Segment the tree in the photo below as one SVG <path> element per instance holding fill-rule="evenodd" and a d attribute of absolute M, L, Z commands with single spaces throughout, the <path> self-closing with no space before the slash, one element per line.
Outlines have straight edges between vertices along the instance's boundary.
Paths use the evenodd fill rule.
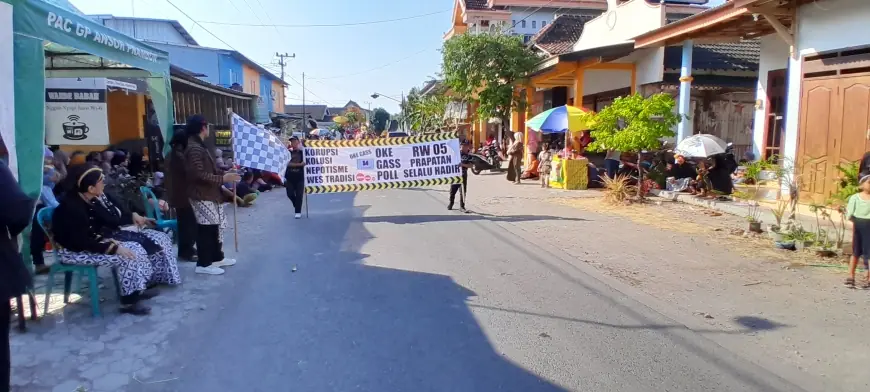
<path fill-rule="evenodd" d="M 376 108 L 373 112 L 372 117 L 371 124 L 376 132 L 380 132 L 384 131 L 387 127 L 390 119 L 390 114 L 383 108 Z"/>
<path fill-rule="evenodd" d="M 673 128 L 679 123 L 680 117 L 674 110 L 676 103 L 670 95 L 663 93 L 644 98 L 638 94 L 616 98 L 613 103 L 600 111 L 595 115 L 591 133 L 593 141 L 588 148 L 591 151 L 602 151 L 613 150 L 639 153 L 644 150 L 655 150 L 661 147 L 663 138 L 674 137 Z M 640 154 L 638 154 L 638 189 L 642 188 L 643 177 Z"/>
<path fill-rule="evenodd" d="M 524 45 L 519 37 L 495 33 L 465 34 L 453 37 L 445 42 L 442 49 L 443 55 L 442 69 L 446 85 L 461 99 L 467 101 L 474 99 L 479 102 L 478 115 L 482 118 L 500 118 L 503 126 L 509 123 L 510 114 L 513 109 L 525 110 L 525 101 L 522 94 L 514 94 L 514 87 L 522 83 L 533 70 L 539 59 L 531 50 Z"/>
<path fill-rule="evenodd" d="M 365 117 L 361 111 L 361 110 L 355 107 L 349 107 L 343 115 L 347 120 L 347 124 L 352 127 L 358 127 L 360 123 L 364 123 Z"/>
<path fill-rule="evenodd" d="M 432 131 L 445 128 L 445 116 L 449 99 L 448 97 L 441 95 L 429 95 L 425 96 L 417 97 L 412 101 L 408 102 L 408 120 L 412 129 L 419 131 Z"/>

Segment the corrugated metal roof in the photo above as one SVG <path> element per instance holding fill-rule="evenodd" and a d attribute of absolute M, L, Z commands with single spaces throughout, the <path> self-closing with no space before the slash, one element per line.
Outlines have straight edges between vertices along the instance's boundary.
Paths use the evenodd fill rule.
<path fill-rule="evenodd" d="M 177 20 L 160 19 L 150 18 L 126 17 L 120 17 L 112 15 L 88 15 L 88 17 L 98 20 L 103 24 L 102 21 L 114 19 L 115 20 L 144 21 L 168 23 L 186 40 L 189 45 L 199 45 L 197 41 L 192 36 Z"/>

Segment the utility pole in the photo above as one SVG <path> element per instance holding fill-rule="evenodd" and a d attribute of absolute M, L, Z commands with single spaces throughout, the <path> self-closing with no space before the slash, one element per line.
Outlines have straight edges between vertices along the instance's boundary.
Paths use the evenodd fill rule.
<path fill-rule="evenodd" d="M 307 124 L 306 106 L 305 97 L 305 74 L 303 71 L 302 76 L 302 128 L 303 138 L 307 138 L 307 130 L 306 132 Z"/>
<path fill-rule="evenodd" d="M 281 69 L 281 79 L 284 80 L 285 74 L 285 67 L 288 63 L 284 59 L 291 58 L 296 58 L 295 53 L 291 55 L 286 53 L 282 54 L 276 52 L 276 55 L 279 59 L 278 64 L 280 65 Z"/>

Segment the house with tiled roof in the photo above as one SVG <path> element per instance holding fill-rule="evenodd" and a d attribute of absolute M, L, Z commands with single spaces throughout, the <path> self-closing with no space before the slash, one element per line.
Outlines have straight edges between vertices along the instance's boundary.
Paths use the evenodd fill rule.
<path fill-rule="evenodd" d="M 524 131 L 525 119 L 551 107 L 573 102 L 576 90 L 581 93 L 577 103 L 591 101 L 594 108 L 606 104 L 618 95 L 634 92 L 638 74 L 643 84 L 655 84 L 663 81 L 664 52 L 632 54 L 630 50 L 622 54 L 619 49 L 631 48 L 631 37 L 705 10 L 705 0 L 455 0 L 451 28 L 444 36 L 445 40 L 457 34 L 495 32 L 517 35 L 544 58 L 529 84 L 520 89 L 526 97 L 530 110 L 525 113 L 514 113 L 510 127 L 512 131 Z M 474 141 L 483 140 L 492 126 L 482 119 L 473 119 L 471 133 Z M 595 54 L 582 52 L 593 49 L 604 51 L 600 63 L 592 64 Z M 641 73 L 630 68 L 635 61 L 641 62 Z M 582 79 L 588 79 L 589 83 L 582 90 Z M 472 101 L 467 112 L 474 113 Z"/>
<path fill-rule="evenodd" d="M 529 42 L 532 37 L 553 22 L 558 16 L 567 14 L 592 17 L 598 15 L 606 9 L 606 0 L 455 0 L 452 27 L 445 35 L 445 40 L 457 34 L 462 34 L 466 32 L 477 33 L 488 31 L 502 31 L 508 34 L 522 36 L 525 42 Z"/>
<path fill-rule="evenodd" d="M 680 48 L 635 49 L 634 37 L 703 12 L 706 8 L 669 2 L 652 2 L 645 0 L 607 0 L 608 8 L 600 15 L 592 18 L 568 16 L 561 16 L 533 38 L 530 44 L 543 58 L 530 76 L 529 84 L 519 90 L 530 104 L 527 113 L 514 113 L 511 122 L 512 131 L 525 131 L 525 119 L 550 108 L 568 104 L 598 111 L 609 105 L 618 97 L 638 93 L 646 96 L 662 92 L 670 94 L 682 103 L 686 120 L 677 131 L 685 132 L 683 136 L 698 133 L 714 134 L 734 144 L 738 154 L 751 148 L 755 84 L 758 76 L 760 44 L 757 40 L 714 44 L 696 45 L 688 54 Z M 689 64 L 696 74 L 692 88 L 681 91 L 680 73 L 686 59 L 694 60 Z M 534 148 L 534 137 L 526 145 Z"/>
<path fill-rule="evenodd" d="M 799 202 L 824 203 L 839 189 L 839 165 L 859 161 L 870 147 L 870 35 L 866 34 L 870 17 L 870 0 L 731 0 L 703 13 L 647 32 L 634 38 L 636 48 L 643 50 L 690 50 L 697 55 L 701 43 L 718 43 L 712 56 L 737 54 L 731 44 L 750 38 L 759 44 L 760 55 L 753 107 L 754 122 L 752 130 L 754 157 L 763 158 L 778 156 L 784 163 L 784 169 L 800 180 Z M 685 85 L 695 86 L 706 74 L 697 70 L 703 60 L 695 56 L 692 60 L 691 72 L 680 75 Z M 732 65 L 736 68 L 744 65 L 738 61 Z M 786 186 L 781 194 L 790 195 Z"/>

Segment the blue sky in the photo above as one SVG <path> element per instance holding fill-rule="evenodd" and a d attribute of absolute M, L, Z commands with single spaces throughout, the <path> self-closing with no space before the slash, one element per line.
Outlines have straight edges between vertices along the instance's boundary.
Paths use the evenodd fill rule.
<path fill-rule="evenodd" d="M 202 46 L 228 48 L 226 44 L 279 74 L 274 53 L 296 53 L 286 69 L 290 103 L 301 103 L 302 87 L 292 79 L 301 82 L 302 73 L 306 73 L 306 102 L 342 106 L 351 98 L 364 107 L 383 107 L 392 113 L 398 111 L 398 104 L 386 98 L 373 99 L 369 96 L 374 92 L 397 98 L 412 87 L 420 85 L 440 70 L 440 47 L 443 35 L 449 28 L 453 0 L 377 0 L 373 1 L 345 0 L 169 0 L 204 27 L 199 26 L 174 8 L 165 0 L 71 0 L 74 5 L 89 14 L 106 14 L 179 20 Z M 437 12 L 437 14 L 413 19 L 388 23 L 339 27 L 265 27 L 221 25 L 201 22 L 217 22 L 241 24 L 337 24 L 400 18 Z M 711 0 L 711 4 L 720 4 L 725 0 Z M 219 37 L 225 44 L 208 33 L 206 29 Z"/>
<path fill-rule="evenodd" d="M 327 101 L 332 106 L 342 106 L 351 98 L 364 107 L 383 107 L 392 113 L 398 110 L 398 104 L 386 98 L 372 99 L 370 95 L 376 92 L 399 99 L 402 92 L 422 83 L 431 75 L 435 75 L 440 69 L 440 47 L 443 35 L 449 28 L 453 0 L 388 0 L 366 1 L 338 0 L 170 0 L 178 7 L 232 47 L 262 65 L 276 64 L 275 52 L 296 54 L 286 69 L 290 103 L 301 103 L 302 88 L 291 77 L 301 82 L 302 72 L 306 73 L 307 103 Z M 224 48 L 228 47 L 172 7 L 166 0 L 71 0 L 74 5 L 89 14 L 106 14 L 178 20 L 201 45 Z M 334 24 L 391 19 L 430 13 L 444 11 L 434 15 L 404 21 L 360 26 L 307 28 L 267 27 L 232 26 L 200 23 L 206 21 L 251 24 Z M 274 74 L 279 75 L 279 67 L 273 66 Z"/>

